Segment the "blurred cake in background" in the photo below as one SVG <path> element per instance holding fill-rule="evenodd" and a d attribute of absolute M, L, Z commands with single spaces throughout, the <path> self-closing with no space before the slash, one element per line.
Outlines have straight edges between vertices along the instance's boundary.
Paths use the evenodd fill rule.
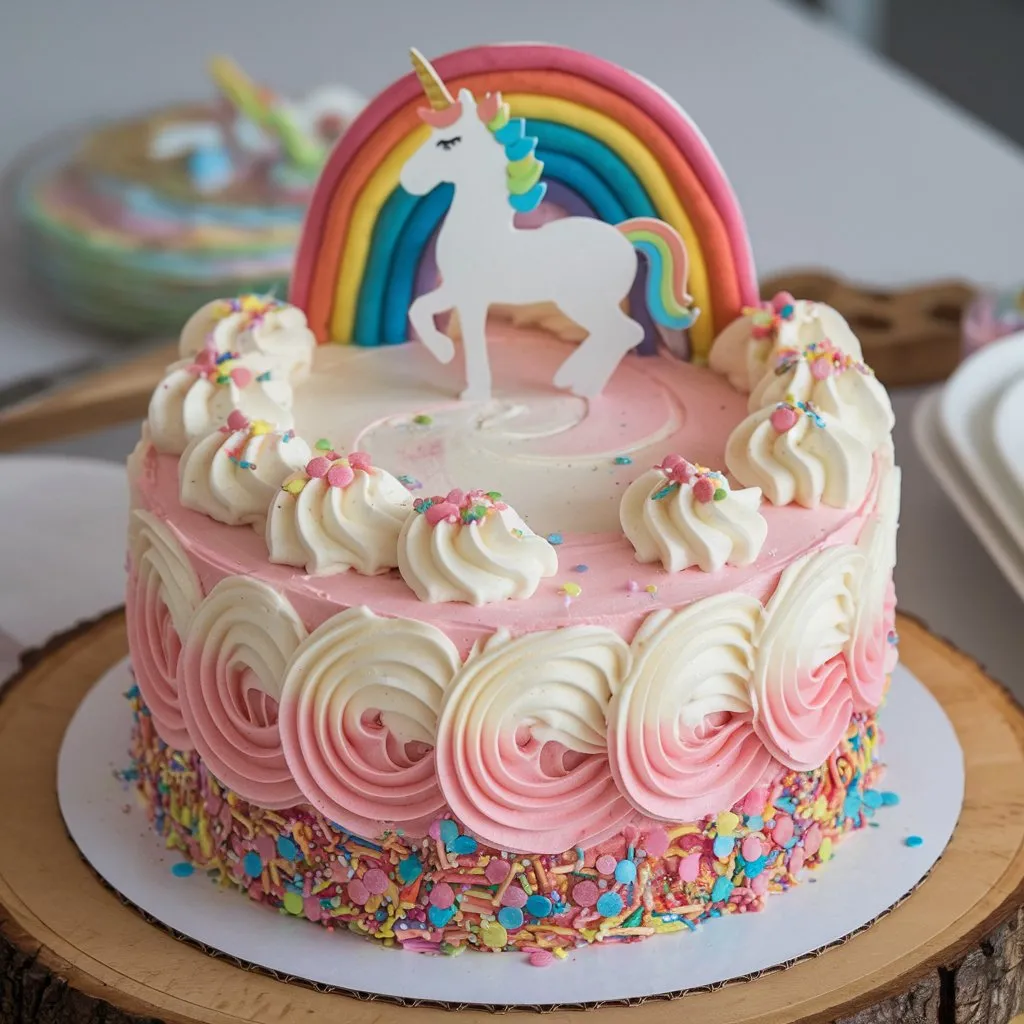
<path fill-rule="evenodd" d="M 177 331 L 198 305 L 223 294 L 243 291 L 284 295 L 305 210 L 326 155 L 363 104 L 357 95 L 343 86 L 320 87 L 298 102 L 286 100 L 255 84 L 228 58 L 215 58 L 209 67 L 219 95 L 209 103 L 181 104 L 103 126 L 45 154 L 23 173 L 17 193 L 18 214 L 26 235 L 24 251 L 28 267 L 61 310 L 79 320 L 132 336 Z"/>
<path fill-rule="evenodd" d="M 966 355 L 991 342 L 1020 331 L 1024 331 L 1024 286 L 1014 289 L 982 291 L 965 311 L 963 322 L 963 333 L 964 353 Z"/>

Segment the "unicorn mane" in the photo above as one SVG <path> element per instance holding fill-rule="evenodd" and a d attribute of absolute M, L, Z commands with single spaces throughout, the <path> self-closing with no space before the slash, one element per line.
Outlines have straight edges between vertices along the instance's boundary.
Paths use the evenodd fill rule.
<path fill-rule="evenodd" d="M 536 209 L 543 199 L 547 186 L 541 180 L 544 164 L 536 155 L 537 138 L 526 135 L 526 124 L 523 118 L 511 118 L 508 104 L 503 101 L 500 93 L 487 93 L 477 106 L 477 115 L 504 149 L 507 161 L 506 180 L 510 204 L 516 212 L 525 213 Z M 462 114 L 462 103 L 456 100 L 443 109 L 420 108 L 418 114 L 422 121 L 434 128 L 446 128 L 454 124 Z"/>

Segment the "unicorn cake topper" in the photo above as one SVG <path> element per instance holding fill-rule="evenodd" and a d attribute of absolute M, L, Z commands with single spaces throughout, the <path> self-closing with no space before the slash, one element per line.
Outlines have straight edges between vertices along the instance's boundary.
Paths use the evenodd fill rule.
<path fill-rule="evenodd" d="M 623 357 L 643 339 L 643 327 L 621 308 L 638 272 L 637 251 L 649 259 L 647 299 L 653 319 L 668 328 L 689 329 L 699 313 L 686 289 L 687 253 L 681 236 L 669 223 L 650 217 L 639 217 L 613 224 L 583 216 L 568 216 L 528 230 L 515 226 L 515 213 L 533 211 L 544 198 L 543 164 L 536 154 L 536 139 L 526 135 L 525 120 L 512 117 L 500 93 L 487 93 L 479 102 L 467 88 L 453 95 L 430 63 L 414 48 L 410 58 L 430 105 L 417 113 L 431 129 L 429 137 L 402 166 L 399 183 L 410 194 L 424 196 L 442 183 L 454 185 L 454 195 L 436 241 L 436 258 L 441 284 L 433 291 L 418 296 L 409 309 L 409 319 L 421 341 L 438 360 L 447 364 L 455 355 L 454 343 L 434 324 L 436 315 L 457 309 L 461 323 L 467 382 L 462 399 L 487 400 L 491 395 L 491 375 L 486 344 L 486 322 L 490 306 L 552 303 L 589 333 L 555 373 L 554 384 L 587 398 L 599 395 Z"/>

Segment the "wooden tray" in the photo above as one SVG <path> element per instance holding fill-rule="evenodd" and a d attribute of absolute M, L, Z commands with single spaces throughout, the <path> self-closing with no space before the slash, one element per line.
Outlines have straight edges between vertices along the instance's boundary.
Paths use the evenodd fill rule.
<path fill-rule="evenodd" d="M 946 378 L 959 362 L 961 347 L 960 318 L 973 293 L 968 286 L 955 282 L 944 282 L 897 291 L 857 287 L 828 274 L 811 270 L 778 276 L 761 282 L 763 296 L 786 290 L 801 298 L 828 302 L 845 315 L 863 344 L 865 359 L 889 387 L 928 383 Z M 0 412 L 0 453 L 145 418 L 151 394 L 167 364 L 176 359 L 176 344 L 166 344 L 126 363 L 90 376 L 62 390 Z"/>
<path fill-rule="evenodd" d="M 343 1021 L 347 1024 L 442 1024 L 445 1019 L 480 1024 L 491 1018 L 487 1011 L 397 1006 L 283 981 L 208 954 L 143 919 L 97 879 L 66 835 L 56 801 L 55 768 L 64 728 L 91 684 L 127 653 L 123 614 L 118 611 L 49 644 L 0 695 L 0 805 L 6 813 L 0 828 L 0 1022 L 124 1024 L 131 1020 L 216 1024 Z M 904 903 L 847 942 L 784 970 L 672 1001 L 650 1000 L 638 1006 L 607 1005 L 590 1011 L 595 1024 L 797 1024 L 869 1024 L 1005 1024 L 1024 1003 L 1024 712 L 975 663 L 907 617 L 900 617 L 901 657 L 943 704 L 966 754 L 966 793 L 963 813 L 948 850 L 919 889 Z M 562 1010 L 547 1019 L 568 1020 L 570 1011 Z"/>

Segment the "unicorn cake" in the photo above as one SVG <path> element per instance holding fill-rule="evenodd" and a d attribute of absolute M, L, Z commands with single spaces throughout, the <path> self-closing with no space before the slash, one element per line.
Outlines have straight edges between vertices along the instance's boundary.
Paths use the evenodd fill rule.
<path fill-rule="evenodd" d="M 358 116 L 325 164 L 305 226 L 288 302 L 253 294 L 205 303 L 186 324 L 132 456 L 127 623 L 135 677 L 131 775 L 154 828 L 177 855 L 273 909 L 413 952 L 519 951 L 541 966 L 577 947 L 693 930 L 724 915 L 758 910 L 833 856 L 835 844 L 897 798 L 883 790 L 877 717 L 897 658 L 893 580 L 901 478 L 893 460 L 891 403 L 836 310 L 786 294 L 758 296 L 748 240 L 734 194 L 702 135 L 664 92 L 610 63 L 555 46 L 506 44 L 423 58 Z"/>

